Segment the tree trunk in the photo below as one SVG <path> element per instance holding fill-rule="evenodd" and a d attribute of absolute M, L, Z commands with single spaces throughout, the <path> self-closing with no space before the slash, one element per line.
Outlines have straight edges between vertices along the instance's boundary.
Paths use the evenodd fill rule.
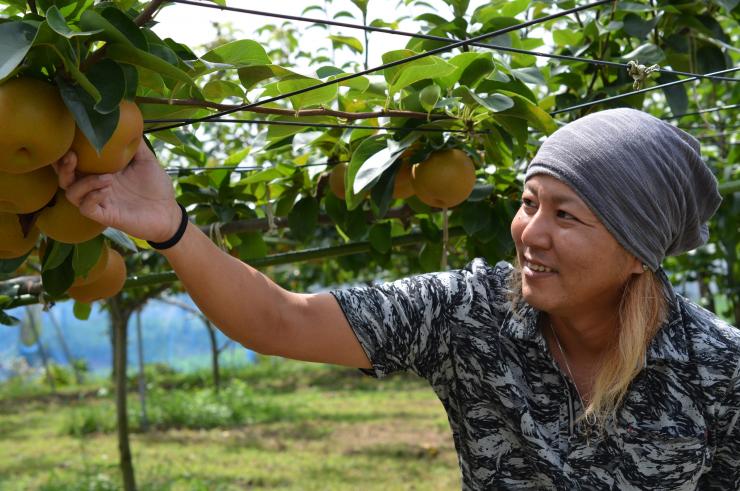
<path fill-rule="evenodd" d="M 56 393 L 56 387 L 53 375 L 51 373 L 49 367 L 49 361 L 45 349 L 41 340 L 37 322 L 38 318 L 32 307 L 30 305 L 26 310 L 27 317 L 26 321 L 33 334 L 35 342 L 38 346 L 40 355 L 43 363 L 47 380 L 53 393 Z"/>
<path fill-rule="evenodd" d="M 119 293 L 107 301 L 110 313 L 111 325 L 114 335 L 115 342 L 114 361 L 118 443 L 119 451 L 119 462 L 125 491 L 136 491 L 135 477 L 129 439 L 129 428 L 127 414 L 127 325 L 132 312 L 130 308 L 126 308 Z"/>
<path fill-rule="evenodd" d="M 116 336 L 115 329 L 112 322 L 109 328 L 109 335 L 111 343 L 111 357 L 112 361 L 111 368 L 111 382 L 114 386 L 117 380 L 116 376 L 117 366 L 115 359 L 117 350 L 116 349 L 117 338 Z"/>
<path fill-rule="evenodd" d="M 74 372 L 76 382 L 79 386 L 83 381 L 81 372 L 74 359 L 61 331 L 59 323 L 51 310 L 47 313 L 54 329 L 67 362 Z"/>
<path fill-rule="evenodd" d="M 142 431 L 148 431 L 148 421 L 146 407 L 146 383 L 144 369 L 145 365 L 144 360 L 144 356 L 141 319 L 141 309 L 138 309 L 136 315 L 137 345 L 139 368 L 138 385 L 141 408 L 141 427 Z"/>
<path fill-rule="evenodd" d="M 206 319 L 205 322 L 209 335 L 211 347 L 212 361 L 212 368 L 213 380 L 216 392 L 220 392 L 220 375 L 219 360 L 220 350 L 218 349 L 216 333 L 210 321 Z"/>

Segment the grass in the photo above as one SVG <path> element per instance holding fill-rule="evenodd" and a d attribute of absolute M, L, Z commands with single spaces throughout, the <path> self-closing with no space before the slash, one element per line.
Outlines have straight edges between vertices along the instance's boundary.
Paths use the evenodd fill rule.
<path fill-rule="evenodd" d="M 439 401 L 425 382 L 409 376 L 394 377 L 386 381 L 375 381 L 354 370 L 292 362 L 267 362 L 229 374 L 228 383 L 218 396 L 207 385 L 207 374 L 167 374 L 151 387 L 149 412 L 154 428 L 144 433 L 138 427 L 138 398 L 133 393 L 129 401 L 130 421 L 136 431 L 131 437 L 138 488 L 144 491 L 249 490 L 452 490 L 460 488 L 458 466 L 446 417 Z M 0 403 L 0 489 L 4 491 L 29 490 L 60 491 L 104 491 L 121 489 L 111 394 L 83 399 L 43 397 L 36 393 Z"/>

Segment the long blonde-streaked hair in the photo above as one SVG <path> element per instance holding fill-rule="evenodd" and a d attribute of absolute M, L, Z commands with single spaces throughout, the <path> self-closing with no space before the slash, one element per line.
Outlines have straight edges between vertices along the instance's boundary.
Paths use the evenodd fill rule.
<path fill-rule="evenodd" d="M 651 270 L 643 273 L 631 275 L 624 287 L 618 312 L 619 324 L 619 334 L 604 358 L 597 372 L 588 404 L 581 418 L 595 423 L 600 430 L 604 429 L 610 420 L 616 421 L 616 413 L 624 398 L 632 381 L 642 368 L 649 343 L 657 332 L 668 313 L 668 304 L 664 287 L 660 279 Z M 509 286 L 511 294 L 510 298 L 513 311 L 516 312 L 524 303 L 521 286 L 521 266 L 515 260 L 515 269 L 511 273 Z"/>

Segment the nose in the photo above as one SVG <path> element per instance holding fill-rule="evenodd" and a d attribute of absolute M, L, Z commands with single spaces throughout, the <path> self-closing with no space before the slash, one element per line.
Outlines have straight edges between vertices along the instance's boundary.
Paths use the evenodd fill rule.
<path fill-rule="evenodd" d="M 521 232 L 520 239 L 522 244 L 526 247 L 536 249 L 549 249 L 552 244 L 552 223 L 543 212 L 541 208 L 529 216 L 520 209 L 520 217 L 522 221 L 521 226 Z"/>

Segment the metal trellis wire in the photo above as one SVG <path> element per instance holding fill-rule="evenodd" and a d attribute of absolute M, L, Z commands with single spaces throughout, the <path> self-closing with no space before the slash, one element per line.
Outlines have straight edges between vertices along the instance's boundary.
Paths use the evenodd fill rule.
<path fill-rule="evenodd" d="M 617 100 L 634 95 L 668 87 L 682 84 L 697 80 L 699 78 L 693 77 L 670 82 L 617 95 L 584 103 L 550 112 L 551 116 L 580 109 L 587 108 L 596 105 Z M 734 72 L 740 70 L 740 67 L 733 67 L 728 69 L 713 72 L 707 75 L 714 75 Z"/>
<path fill-rule="evenodd" d="M 208 120 L 209 123 L 255 124 L 268 125 L 324 128 L 347 129 L 361 129 L 387 131 L 431 132 L 448 133 L 489 134 L 489 130 L 476 130 L 436 128 L 389 126 L 365 125 L 340 124 L 330 123 L 318 123 L 294 121 L 248 119 L 213 118 Z M 195 124 L 203 122 L 200 118 L 184 118 L 182 119 L 148 119 L 144 121 L 146 124 L 159 123 L 172 123 Z M 154 128 L 144 131 L 147 133 L 160 130 L 158 128 Z"/>
<path fill-rule="evenodd" d="M 521 29 L 577 12 L 610 3 L 612 0 L 600 0 L 596 2 L 573 8 L 543 17 L 474 37 L 467 40 L 457 42 L 375 67 L 301 89 L 240 106 L 213 114 L 199 119 L 201 121 L 207 121 L 240 111 L 264 105 L 332 85 L 336 85 L 355 78 L 386 69 L 405 64 L 437 54 L 470 45 L 485 39 Z M 180 123 L 152 129 L 149 131 L 160 131 L 177 128 L 186 125 Z"/>
<path fill-rule="evenodd" d="M 225 6 L 191 0 L 169 0 L 175 3 L 196 6 L 227 11 L 308 23 L 327 25 L 408 37 L 446 43 L 453 43 L 461 40 L 420 33 L 415 33 L 379 27 L 322 19 L 241 8 Z M 615 67 L 625 69 L 629 64 L 573 56 L 539 52 L 485 43 L 474 42 L 469 45 L 473 46 L 501 51 L 569 61 L 582 62 L 597 65 Z M 710 79 L 720 81 L 739 82 L 740 78 L 724 77 L 659 68 L 656 71 L 661 73 Z"/>

